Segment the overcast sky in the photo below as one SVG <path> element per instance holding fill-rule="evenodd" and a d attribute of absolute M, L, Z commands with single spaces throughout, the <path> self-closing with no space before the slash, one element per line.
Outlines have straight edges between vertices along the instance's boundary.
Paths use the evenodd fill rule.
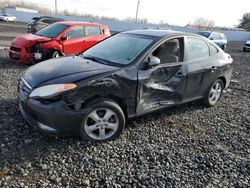
<path fill-rule="evenodd" d="M 191 23 L 198 17 L 203 17 L 207 19 L 214 20 L 217 26 L 227 26 L 231 27 L 238 24 L 243 14 L 250 11 L 250 0 L 209 0 L 205 1 L 197 0 L 170 0 L 172 1 L 164 0 L 140 0 L 139 12 L 138 17 L 141 18 L 147 18 L 151 22 L 157 23 L 161 20 L 163 20 L 170 24 L 175 25 L 181 25 L 183 26 L 190 22 Z M 57 0 L 58 4 L 58 9 L 61 10 L 67 9 L 70 11 L 76 11 L 80 13 L 87 13 L 95 15 L 103 16 L 116 17 L 122 19 L 128 17 L 135 17 L 136 9 L 137 4 L 138 0 Z M 40 5 L 48 7 L 54 10 L 54 0 L 22 0 L 24 1 L 36 3 L 41 2 Z"/>

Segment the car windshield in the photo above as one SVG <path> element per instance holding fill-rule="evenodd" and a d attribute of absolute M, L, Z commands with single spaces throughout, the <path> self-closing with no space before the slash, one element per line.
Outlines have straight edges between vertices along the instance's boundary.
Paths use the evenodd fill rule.
<path fill-rule="evenodd" d="M 114 64 L 118 66 L 124 66 L 129 64 L 142 54 L 143 51 L 145 50 L 153 43 L 154 39 L 146 36 L 133 35 L 129 34 L 118 34 L 105 40 L 99 43 L 86 51 L 82 54 L 83 58 L 90 58 L 94 60 L 98 60 L 104 62 Z"/>
<path fill-rule="evenodd" d="M 201 32 L 197 33 L 207 38 L 209 37 L 210 33 L 211 32 Z"/>
<path fill-rule="evenodd" d="M 50 38 L 55 38 L 57 36 L 69 26 L 62 24 L 54 24 L 52 25 L 51 25 L 35 33 L 37 35 Z"/>

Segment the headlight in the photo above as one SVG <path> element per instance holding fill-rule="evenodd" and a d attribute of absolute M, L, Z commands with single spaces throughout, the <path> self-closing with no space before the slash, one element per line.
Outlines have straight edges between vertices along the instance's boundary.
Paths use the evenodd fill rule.
<path fill-rule="evenodd" d="M 72 83 L 67 83 L 69 84 L 56 84 L 44 86 L 38 88 L 31 92 L 30 97 L 36 97 L 45 98 L 49 98 L 57 95 L 65 91 L 71 90 L 77 87 L 76 86 L 76 85 Z"/>

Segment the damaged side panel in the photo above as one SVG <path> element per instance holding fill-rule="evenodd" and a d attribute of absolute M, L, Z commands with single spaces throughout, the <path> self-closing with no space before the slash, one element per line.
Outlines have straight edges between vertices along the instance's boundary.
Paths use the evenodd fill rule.
<path fill-rule="evenodd" d="M 86 85 L 86 80 L 83 80 L 82 83 L 77 83 L 82 85 L 73 97 L 72 104 L 86 104 L 88 101 L 93 100 L 99 97 L 107 97 L 114 100 L 122 105 L 125 105 L 126 111 L 128 116 L 132 116 L 135 115 L 136 103 L 137 76 L 137 72 L 136 68 L 132 67 L 127 67 L 129 68 L 122 69 L 112 74 L 107 74 L 107 76 L 100 75 L 94 78 L 90 78 Z M 84 106 L 81 107 L 84 108 Z"/>
<path fill-rule="evenodd" d="M 158 108 L 165 107 L 181 103 L 183 99 L 183 95 L 185 88 L 186 82 L 185 78 L 186 72 L 186 66 L 180 63 L 178 64 L 169 65 L 163 64 L 152 69 L 144 70 L 139 70 L 138 77 L 138 100 L 137 113 L 138 115 L 151 110 Z"/>

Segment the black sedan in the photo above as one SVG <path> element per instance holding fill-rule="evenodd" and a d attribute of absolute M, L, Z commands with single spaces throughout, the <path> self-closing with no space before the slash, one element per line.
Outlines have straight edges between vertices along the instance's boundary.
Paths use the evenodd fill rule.
<path fill-rule="evenodd" d="M 232 72 L 232 59 L 230 55 L 222 51 L 217 45 L 205 38 L 197 35 L 165 30 L 137 30 L 117 34 L 99 43 L 82 53 L 76 56 L 57 58 L 46 61 L 29 68 L 20 80 L 18 91 L 20 111 L 29 124 L 44 132 L 59 135 L 80 135 L 85 139 L 97 141 L 103 141 L 115 139 L 121 134 L 128 119 L 162 109 L 195 100 L 202 99 L 207 106 L 214 106 L 220 98 L 224 89 L 228 87 Z"/>

